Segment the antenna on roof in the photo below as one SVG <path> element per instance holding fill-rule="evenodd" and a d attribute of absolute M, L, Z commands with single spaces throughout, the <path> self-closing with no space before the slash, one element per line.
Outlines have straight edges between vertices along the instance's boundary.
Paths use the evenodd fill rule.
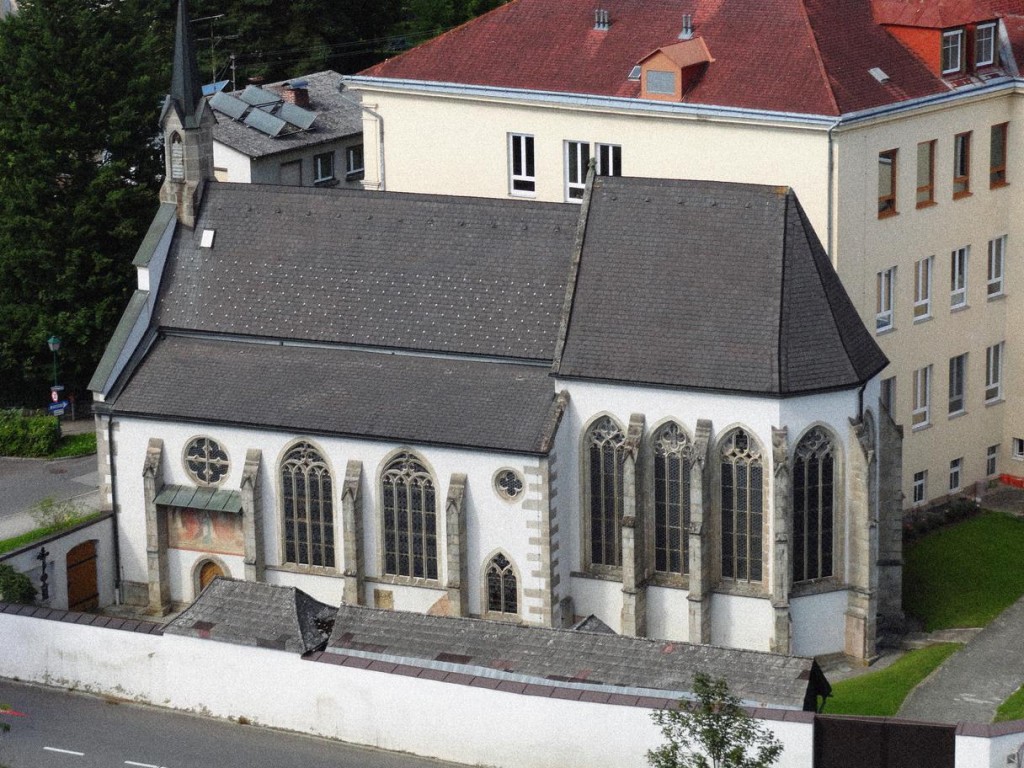
<path fill-rule="evenodd" d="M 594 30 L 606 31 L 610 28 L 609 11 L 604 9 L 598 9 L 594 11 L 595 17 L 595 21 Z"/>
<path fill-rule="evenodd" d="M 690 40 L 693 36 L 693 30 L 692 15 L 688 13 L 683 15 L 682 30 L 679 35 L 679 39 L 684 40 Z"/>

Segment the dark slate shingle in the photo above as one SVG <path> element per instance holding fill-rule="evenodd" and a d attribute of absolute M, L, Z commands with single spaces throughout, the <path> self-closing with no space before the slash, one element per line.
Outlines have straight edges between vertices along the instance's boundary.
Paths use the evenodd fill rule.
<path fill-rule="evenodd" d="M 861 384 L 884 367 L 887 361 L 864 327 L 790 188 L 733 183 L 626 178 L 598 178 L 595 183 L 566 341 L 557 373 L 566 377 L 778 395 L 851 387 Z"/>
<path fill-rule="evenodd" d="M 410 443 L 454 445 L 531 454 L 547 453 L 556 394 L 547 367 L 374 352 L 338 348 L 241 343 L 171 336 L 157 341 L 112 405 L 117 414 L 169 417 L 190 421 L 227 423 L 282 429 L 298 433 L 337 434 Z"/>

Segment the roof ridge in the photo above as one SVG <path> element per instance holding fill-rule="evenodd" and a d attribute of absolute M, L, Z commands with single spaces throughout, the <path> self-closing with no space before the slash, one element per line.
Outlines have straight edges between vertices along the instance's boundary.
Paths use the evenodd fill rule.
<path fill-rule="evenodd" d="M 812 21 L 806 7 L 807 0 L 796 0 L 799 9 L 808 29 L 814 54 L 815 60 L 823 78 L 826 91 L 835 115 L 840 115 L 841 113 L 827 68 L 825 66 L 821 50 L 818 44 L 816 32 Z"/>

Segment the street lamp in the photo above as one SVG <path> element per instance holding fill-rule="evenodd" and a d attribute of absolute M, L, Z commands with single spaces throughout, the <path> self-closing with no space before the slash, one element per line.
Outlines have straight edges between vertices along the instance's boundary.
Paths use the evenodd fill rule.
<path fill-rule="evenodd" d="M 53 354 L 53 365 L 54 387 L 58 386 L 57 367 L 57 354 L 60 348 L 61 344 L 60 338 L 53 334 L 47 341 L 48 346 Z"/>

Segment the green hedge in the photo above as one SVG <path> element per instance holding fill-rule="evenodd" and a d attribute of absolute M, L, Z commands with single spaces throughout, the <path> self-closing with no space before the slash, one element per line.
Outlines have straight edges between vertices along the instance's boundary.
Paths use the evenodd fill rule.
<path fill-rule="evenodd" d="M 25 416 L 20 410 L 12 409 L 10 410 L 0 410 L 0 456 L 40 457 L 49 455 L 57 449 L 60 441 L 58 418 L 51 416 Z"/>
<path fill-rule="evenodd" d="M 0 600 L 10 603 L 25 604 L 31 605 L 34 601 L 36 594 L 36 590 L 28 576 L 16 571 L 10 565 L 0 565 Z"/>

